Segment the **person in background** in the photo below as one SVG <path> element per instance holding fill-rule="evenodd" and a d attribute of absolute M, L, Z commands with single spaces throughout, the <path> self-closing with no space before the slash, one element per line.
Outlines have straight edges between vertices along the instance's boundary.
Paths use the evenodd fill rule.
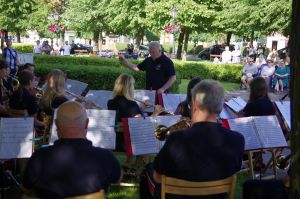
<path fill-rule="evenodd" d="M 266 60 L 264 58 L 263 54 L 259 54 L 258 58 L 256 59 L 255 66 L 256 64 L 257 68 L 261 68 L 262 65 L 266 64 Z"/>
<path fill-rule="evenodd" d="M 225 49 L 225 51 L 223 51 L 221 57 L 222 55 L 222 63 L 231 63 L 232 53 L 229 49 L 229 46 L 226 46 Z"/>
<path fill-rule="evenodd" d="M 18 54 L 16 50 L 17 49 L 12 48 L 12 43 L 11 39 L 7 39 L 6 42 L 6 46 L 3 50 L 2 48 L 3 58 L 5 60 L 10 68 L 11 71 L 10 72 L 11 75 L 16 75 L 16 74 L 18 70 L 19 61 Z"/>
<path fill-rule="evenodd" d="M 36 54 L 41 54 L 42 52 L 42 45 L 40 44 L 40 40 L 37 40 L 36 43 L 35 47 L 34 45 L 33 53 Z"/>
<path fill-rule="evenodd" d="M 198 77 L 195 77 L 190 80 L 190 81 L 187 88 L 187 96 L 185 100 L 178 105 L 176 109 L 174 114 L 178 115 L 182 115 L 184 117 L 191 118 L 191 110 L 192 98 L 192 94 L 191 92 L 194 86 L 202 80 Z"/>
<path fill-rule="evenodd" d="M 137 65 L 131 63 L 126 60 L 123 54 L 119 54 L 119 59 L 121 63 L 130 69 L 136 72 L 140 71 L 146 71 L 146 90 L 155 90 L 159 93 L 169 92 L 169 89 L 176 80 L 176 76 L 173 62 L 170 58 L 166 57 L 162 51 L 160 44 L 156 42 L 150 42 L 149 47 L 149 51 L 151 56 L 146 58 L 143 62 Z"/>
<path fill-rule="evenodd" d="M 47 55 L 51 55 L 50 54 L 52 50 L 52 47 L 49 45 L 48 40 L 46 40 L 43 42 L 42 49 L 42 53 Z"/>
<path fill-rule="evenodd" d="M 277 83 L 278 85 L 278 90 L 281 91 L 288 86 L 290 73 L 290 68 L 285 65 L 285 61 L 280 59 L 279 66 L 276 70 L 274 76 L 275 76 L 273 82 L 273 90 L 276 86 Z"/>
<path fill-rule="evenodd" d="M 61 198 L 77 196 L 93 193 L 103 190 L 108 193 L 109 184 L 120 182 L 122 178 L 122 173 L 118 161 L 110 151 L 98 147 L 94 147 L 91 142 L 86 138 L 89 121 L 85 108 L 77 102 L 71 101 L 64 103 L 58 108 L 55 123 L 57 127 L 57 134 L 59 139 L 54 142 L 54 145 L 37 150 L 30 158 L 23 175 L 23 191 L 27 192 L 33 190 L 39 198 Z"/>
<path fill-rule="evenodd" d="M 271 59 L 267 60 L 267 65 L 263 65 L 261 68 L 260 76 L 264 78 L 266 82 L 269 87 L 270 88 L 271 88 L 272 82 L 272 77 L 274 73 L 276 68 Z"/>
<path fill-rule="evenodd" d="M 242 70 L 242 75 L 241 79 L 242 83 L 245 87 L 247 90 L 249 87 L 249 85 L 252 79 L 257 75 L 258 71 L 257 67 L 256 66 L 253 62 L 253 57 L 252 59 L 251 57 L 247 59 L 247 63 L 244 66 Z"/>
<path fill-rule="evenodd" d="M 9 97 L 8 91 L 3 82 L 3 78 L 5 78 L 10 70 L 10 69 L 6 61 L 2 59 L 0 59 L 0 117 L 7 117 L 8 115 Z"/>
<path fill-rule="evenodd" d="M 71 47 L 68 43 L 68 41 L 65 41 L 65 43 L 63 47 L 62 48 L 64 57 L 65 56 L 70 56 Z"/>

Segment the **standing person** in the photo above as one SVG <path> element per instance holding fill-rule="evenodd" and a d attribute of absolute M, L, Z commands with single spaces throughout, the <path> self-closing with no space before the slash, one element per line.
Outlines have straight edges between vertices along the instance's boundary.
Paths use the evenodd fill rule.
<path fill-rule="evenodd" d="M 239 133 L 225 128 L 218 124 L 216 119 L 222 109 L 224 101 L 224 89 L 218 82 L 211 80 L 203 80 L 192 89 L 192 127 L 188 129 L 172 133 L 168 137 L 165 144 L 156 157 L 153 163 L 154 172 L 153 177 L 156 183 L 161 183 L 161 175 L 165 175 L 171 177 L 193 181 L 201 181 L 218 180 L 226 178 L 233 175 L 240 170 L 242 162 L 245 141 L 243 136 Z M 178 199 L 195 198 L 195 197 L 181 196 L 168 196 L 169 199 L 174 198 Z M 220 194 L 209 197 L 212 198 L 225 198 L 225 194 Z M 159 186 L 155 186 L 156 193 L 160 195 Z M 153 198 L 161 198 L 157 195 Z"/>
<path fill-rule="evenodd" d="M 55 122 L 57 129 L 58 140 L 54 142 L 53 146 L 42 148 L 36 151 L 29 160 L 23 176 L 23 185 L 26 190 L 32 190 L 36 193 L 38 197 L 45 198 L 62 198 L 83 195 L 98 192 L 101 188 L 107 192 L 111 183 L 116 183 L 120 181 L 122 177 L 120 166 L 117 160 L 110 151 L 98 147 L 94 147 L 91 142 L 86 138 L 89 120 L 85 108 L 77 102 L 71 101 L 63 104 L 57 109 L 57 118 Z"/>
<path fill-rule="evenodd" d="M 34 45 L 33 53 L 36 54 L 41 54 L 42 52 L 42 45 L 40 44 L 40 40 L 37 40 L 36 43 L 35 47 Z"/>
<path fill-rule="evenodd" d="M 49 45 L 48 40 L 47 40 L 43 42 L 42 48 L 42 52 L 45 54 L 50 55 L 51 51 L 52 51 L 52 47 Z"/>
<path fill-rule="evenodd" d="M 65 41 L 65 43 L 62 49 L 63 49 L 63 55 L 66 56 L 70 56 L 71 47 L 68 43 L 68 41 Z"/>
<path fill-rule="evenodd" d="M 157 90 L 157 93 L 162 93 L 167 92 L 170 90 L 169 89 L 176 80 L 176 76 L 173 62 L 167 57 L 166 57 L 162 51 L 160 44 L 156 42 L 150 42 L 149 46 L 149 50 L 151 57 L 147 57 L 144 61 L 137 65 L 133 64 L 129 62 L 125 59 L 124 55 L 120 54 L 119 53 L 119 58 L 121 63 L 126 66 L 130 69 L 136 72 L 141 71 L 139 70 L 146 71 L 146 89 L 149 90 Z"/>
<path fill-rule="evenodd" d="M 221 56 L 222 58 L 222 63 L 231 63 L 232 53 L 229 49 L 229 46 L 226 46 L 225 49 L 225 51 L 223 51 Z"/>
<path fill-rule="evenodd" d="M 6 46 L 3 50 L 3 57 L 4 59 L 7 63 L 11 70 L 10 74 L 15 75 L 17 73 L 18 69 L 19 61 L 18 57 L 18 53 L 17 53 L 16 49 L 12 48 L 12 43 L 11 39 L 7 39 L 6 42 Z"/>

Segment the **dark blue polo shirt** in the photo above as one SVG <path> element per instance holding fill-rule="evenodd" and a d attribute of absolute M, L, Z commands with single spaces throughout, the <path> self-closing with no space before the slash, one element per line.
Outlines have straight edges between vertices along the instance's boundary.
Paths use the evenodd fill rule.
<path fill-rule="evenodd" d="M 44 198 L 61 198 L 82 195 L 97 192 L 101 189 L 108 190 L 110 183 L 117 182 L 121 174 L 120 166 L 117 160 L 110 151 L 97 147 L 92 146 L 92 142 L 86 139 L 60 139 L 55 142 L 53 146 L 42 148 L 35 152 L 29 160 L 24 172 L 23 179 L 23 186 L 28 189 L 34 190 L 38 197 Z"/>
<path fill-rule="evenodd" d="M 154 60 L 150 57 L 148 57 L 141 63 L 136 66 L 142 71 L 146 71 L 146 89 L 149 90 L 157 90 L 161 88 L 169 79 L 172 76 L 176 74 L 172 60 L 163 54 L 160 57 L 155 60 Z"/>
<path fill-rule="evenodd" d="M 175 132 L 169 135 L 164 146 L 156 157 L 153 164 L 154 170 L 161 174 L 177 178 L 193 181 L 206 181 L 223 179 L 232 175 L 240 170 L 244 151 L 244 138 L 240 133 L 223 128 L 220 124 L 208 122 L 201 122 L 193 124 L 192 128 L 182 131 Z M 205 197 L 192 197 L 182 196 L 184 197 L 177 196 L 167 197 L 168 199 L 173 198 L 171 199 L 202 198 L 219 199 L 224 198 L 224 194 Z"/>

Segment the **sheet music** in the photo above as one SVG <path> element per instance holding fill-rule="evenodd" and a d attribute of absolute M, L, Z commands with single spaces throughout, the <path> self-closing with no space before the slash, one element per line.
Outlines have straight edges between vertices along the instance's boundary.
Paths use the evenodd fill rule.
<path fill-rule="evenodd" d="M 89 122 L 87 134 L 87 139 L 93 142 L 93 146 L 100 147 L 108 149 L 115 149 L 115 135 L 116 137 L 114 125 L 115 127 L 115 116 L 116 112 L 111 110 L 103 110 L 89 109 L 91 110 L 87 110 L 87 115 L 89 119 Z M 59 139 L 58 138 L 55 124 L 52 125 L 51 136 L 51 142 L 49 143 L 53 144 L 55 140 Z M 56 118 L 56 112 L 55 110 L 54 119 Z"/>
<path fill-rule="evenodd" d="M 85 97 L 86 98 L 91 101 L 98 105 L 99 106 L 104 109 L 107 109 L 107 104 L 108 100 L 112 99 L 112 91 L 104 90 L 89 90 L 89 91 Z"/>
<path fill-rule="evenodd" d="M 255 125 L 261 140 L 263 148 L 273 148 L 287 146 L 287 143 L 282 131 L 282 130 L 276 116 L 272 116 L 261 116 L 253 117 L 254 119 L 254 123 Z"/>
<path fill-rule="evenodd" d="M 154 132 L 155 131 L 155 127 L 159 125 L 164 125 L 168 127 L 174 124 L 180 120 L 181 116 L 180 115 L 177 115 L 173 116 L 159 116 L 155 117 L 137 118 L 128 118 L 128 122 L 131 141 L 132 150 L 134 155 L 149 154 L 154 154 L 159 152 L 164 143 L 164 141 L 160 141 L 156 139 Z"/>
<path fill-rule="evenodd" d="M 159 149 L 158 148 L 158 140 L 155 138 L 154 133 L 155 128 L 149 117 L 144 118 L 146 119 L 139 117 L 141 118 L 128 118 L 128 123 L 131 142 L 132 151 L 134 155 L 149 154 L 153 154 L 158 153 Z"/>
<path fill-rule="evenodd" d="M 237 115 L 230 109 L 226 106 L 223 106 L 223 108 L 220 114 L 219 115 L 220 118 L 223 119 L 233 119 L 237 117 Z"/>
<path fill-rule="evenodd" d="M 290 101 L 281 101 L 283 102 L 276 101 L 275 103 L 279 110 L 281 114 L 284 119 L 284 120 L 287 124 L 290 130 L 291 128 L 291 118 Z"/>
<path fill-rule="evenodd" d="M 246 106 L 247 102 L 242 99 L 242 98 L 238 96 L 239 97 L 231 98 L 235 101 L 243 108 Z"/>
<path fill-rule="evenodd" d="M 165 109 L 170 111 L 175 112 L 179 103 L 185 100 L 186 98 L 186 94 L 166 94 L 164 93 L 162 94 L 164 106 Z"/>
<path fill-rule="evenodd" d="M 87 87 L 89 85 L 83 82 L 81 82 L 77 80 L 67 79 L 65 83 L 65 89 L 75 94 L 80 96 L 85 90 Z"/>
<path fill-rule="evenodd" d="M 32 118 L 1 118 L 0 137 L 0 159 L 21 158 L 27 158 L 31 157 L 32 153 L 33 145 L 33 123 L 34 119 Z"/>
<path fill-rule="evenodd" d="M 19 64 L 24 64 L 29 63 L 34 64 L 33 54 L 31 53 L 18 53 Z"/>
<path fill-rule="evenodd" d="M 243 107 L 236 101 L 232 99 L 231 99 L 228 101 L 224 103 L 237 113 L 241 111 L 244 107 Z"/>
<path fill-rule="evenodd" d="M 245 142 L 245 150 L 259 149 L 262 148 L 262 145 L 259 139 L 253 124 L 253 118 L 251 117 L 246 117 L 242 118 L 232 119 L 228 120 L 228 124 L 229 124 L 231 130 L 236 131 L 240 133 L 244 136 Z"/>
<path fill-rule="evenodd" d="M 134 91 L 134 98 L 140 101 L 147 101 L 148 104 L 154 105 L 155 103 L 155 93 L 156 95 L 155 91 L 147 90 L 139 90 L 139 89 Z M 154 110 L 154 108 L 153 107 L 149 107 L 144 110 L 144 112 L 153 112 Z M 140 105 L 140 104 L 138 101 L 137 103 Z"/>

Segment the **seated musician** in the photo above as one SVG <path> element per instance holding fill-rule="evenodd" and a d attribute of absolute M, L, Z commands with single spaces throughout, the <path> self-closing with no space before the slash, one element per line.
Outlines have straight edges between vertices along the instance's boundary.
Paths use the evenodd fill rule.
<path fill-rule="evenodd" d="M 0 117 L 7 117 L 8 115 L 7 109 L 8 107 L 9 98 L 8 91 L 3 80 L 7 75 L 7 72 L 9 67 L 4 59 L 0 59 L 0 93 Z"/>
<path fill-rule="evenodd" d="M 144 114 L 138 105 L 134 100 L 134 87 L 135 81 L 133 77 L 131 75 L 127 74 L 122 74 L 116 79 L 113 91 L 113 99 L 109 100 L 107 104 L 108 109 L 111 110 L 116 110 L 116 123 L 121 121 L 122 118 L 136 117 L 140 117 Z M 117 132 L 116 135 L 116 151 L 125 151 L 124 146 L 124 139 L 123 132 Z M 131 162 L 132 162 L 132 157 L 127 156 L 127 158 L 123 166 L 124 169 L 129 169 L 132 167 L 139 166 L 142 157 L 140 156 L 137 157 L 137 161 L 135 165 L 133 166 Z M 158 113 L 160 111 L 158 107 L 157 109 Z"/>
<path fill-rule="evenodd" d="M 237 132 L 225 128 L 218 124 L 216 119 L 222 109 L 224 100 L 224 89 L 218 82 L 211 80 L 203 80 L 192 89 L 192 101 L 191 118 L 193 124 L 191 128 L 173 133 L 168 136 L 165 144 L 154 160 L 153 165 L 153 178 L 156 183 L 161 183 L 161 175 L 165 175 L 171 177 L 193 181 L 206 181 L 223 179 L 227 177 L 231 176 L 240 170 L 243 156 L 245 140 L 243 136 Z M 160 198 L 159 186 L 155 186 L 155 198 Z M 223 194 L 208 198 L 226 198 Z M 175 198 L 190 198 L 186 196 L 181 197 L 177 196 Z M 151 171 L 151 166 L 148 164 L 148 171 Z M 174 197 L 168 196 L 169 199 Z"/>
<path fill-rule="evenodd" d="M 55 109 L 61 104 L 67 101 L 69 101 L 68 100 L 65 94 L 65 75 L 62 70 L 57 69 L 53 69 L 48 75 L 48 79 L 47 86 L 43 95 L 41 98 L 39 107 L 41 112 L 43 112 L 47 115 L 53 116 L 54 110 Z"/>
<path fill-rule="evenodd" d="M 98 147 L 94 147 L 91 141 L 87 140 L 86 136 L 89 121 L 84 107 L 77 102 L 69 101 L 59 106 L 57 113 L 57 118 L 55 121 L 57 128 L 58 140 L 54 142 L 53 146 L 42 148 L 36 151 L 29 160 L 24 172 L 23 179 L 23 186 L 25 191 L 33 190 L 39 198 L 62 198 L 88 194 L 96 192 L 103 188 L 107 192 L 111 183 L 116 183 L 120 181 L 122 177 L 120 165 L 117 160 L 110 151 Z"/>
<path fill-rule="evenodd" d="M 184 101 L 180 103 L 176 109 L 174 114 L 178 115 L 182 115 L 184 117 L 191 118 L 191 100 L 192 96 L 191 95 L 191 91 L 194 86 L 202 80 L 198 77 L 195 77 L 190 80 L 190 81 L 187 88 L 187 97 Z"/>
<path fill-rule="evenodd" d="M 25 64 L 20 66 L 18 71 L 18 75 L 21 71 L 26 70 L 28 70 L 32 72 L 33 73 L 34 73 L 35 67 L 35 65 L 30 63 L 25 63 Z"/>
<path fill-rule="evenodd" d="M 275 113 L 275 109 L 268 95 L 268 86 L 264 78 L 260 77 L 255 77 L 250 84 L 250 95 L 249 100 L 247 104 L 243 110 L 243 114 L 245 117 L 252 116 L 259 116 L 274 115 Z"/>
<path fill-rule="evenodd" d="M 35 95 L 32 91 L 33 89 L 33 85 L 34 75 L 29 71 L 25 70 L 21 72 L 20 71 L 18 78 L 18 82 L 19 80 L 20 84 L 17 90 L 15 91 L 14 92 L 10 98 L 9 102 L 9 106 L 11 109 L 20 110 L 26 110 L 28 115 L 30 116 L 34 116 L 35 118 L 34 122 L 35 126 L 44 126 L 43 122 L 40 121 L 35 117 L 38 111 L 38 100 Z"/>

